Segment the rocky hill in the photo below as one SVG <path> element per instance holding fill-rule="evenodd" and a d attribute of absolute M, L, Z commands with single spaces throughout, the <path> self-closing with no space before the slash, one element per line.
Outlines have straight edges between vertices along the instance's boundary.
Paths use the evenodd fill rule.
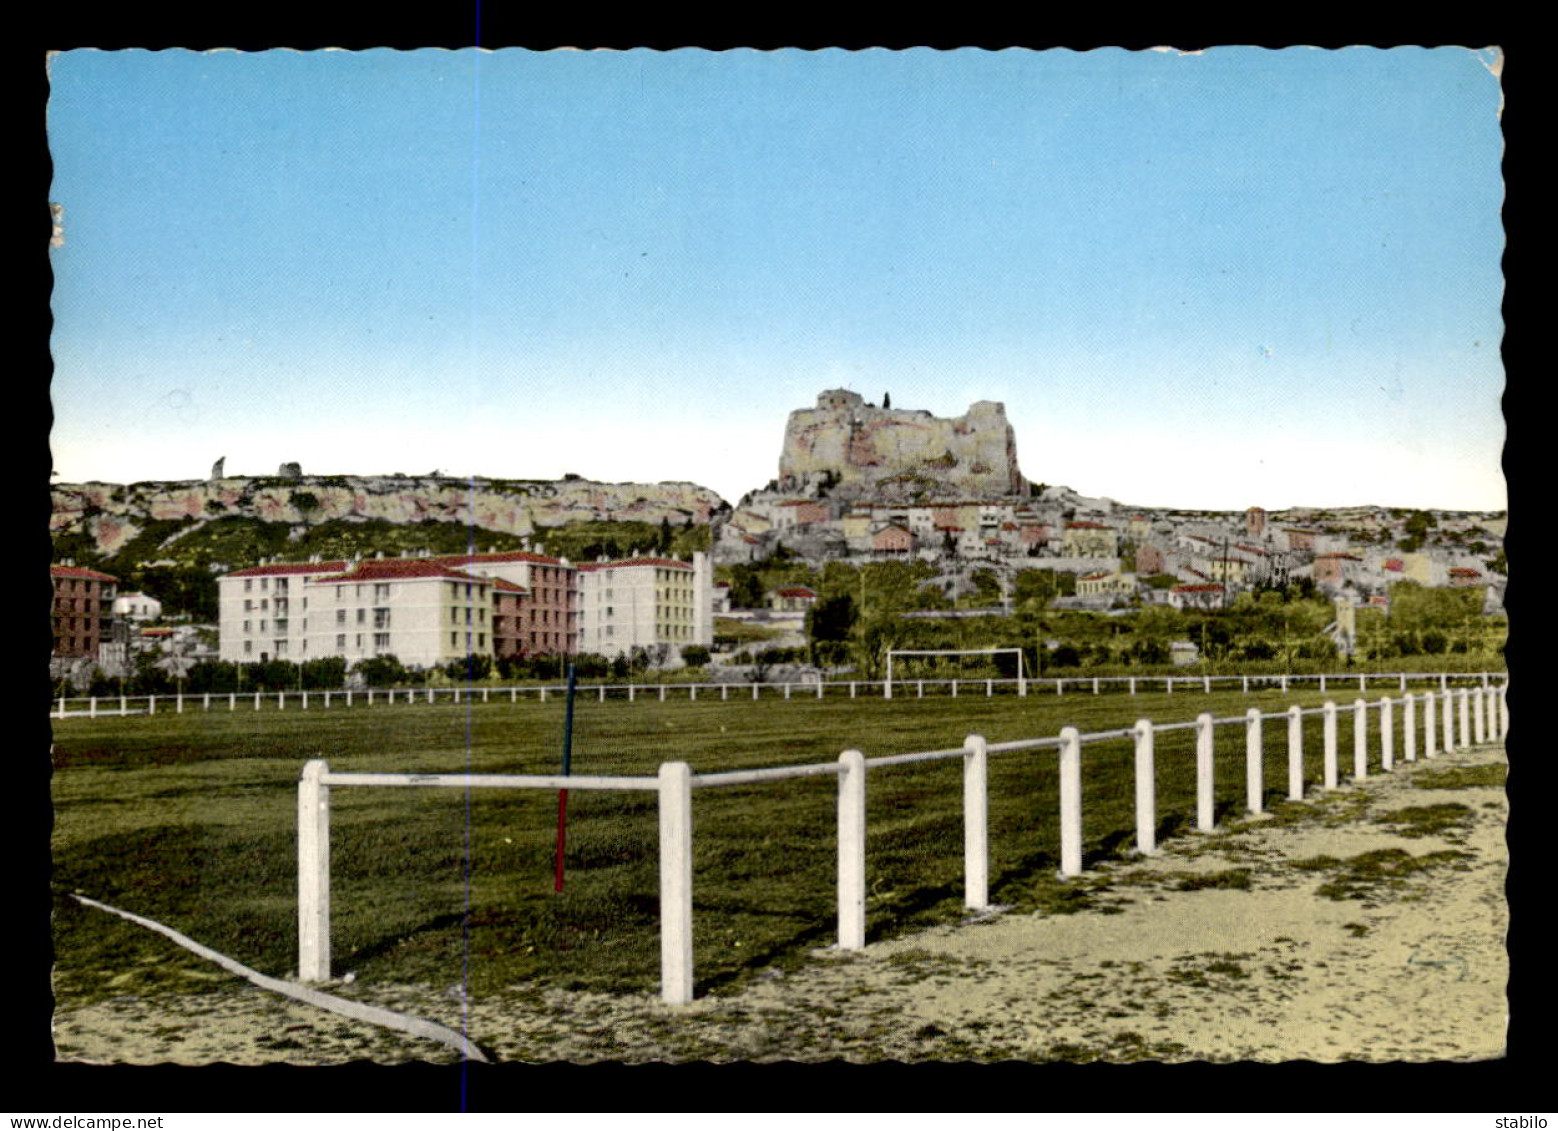
<path fill-rule="evenodd" d="M 900 410 L 866 403 L 859 395 L 843 389 L 822 392 L 815 408 L 793 411 L 787 421 L 779 470 L 779 490 L 799 492 L 821 487 L 834 497 L 882 500 L 945 497 L 991 498 L 1025 493 L 1027 484 L 1018 467 L 1015 436 L 1000 402 L 975 402 L 964 416 L 941 419 L 924 410 Z"/>
<path fill-rule="evenodd" d="M 203 481 L 55 484 L 50 532 L 58 539 L 68 536 L 105 556 L 113 555 L 153 524 L 178 522 L 183 533 L 223 518 L 243 517 L 293 525 L 301 531 L 324 522 L 459 523 L 503 534 L 528 537 L 547 528 L 588 521 L 632 521 L 646 523 L 707 524 L 728 506 L 714 491 L 689 483 L 602 483 L 579 478 L 545 481 L 386 476 L 284 476 L 268 477 L 222 477 Z"/>

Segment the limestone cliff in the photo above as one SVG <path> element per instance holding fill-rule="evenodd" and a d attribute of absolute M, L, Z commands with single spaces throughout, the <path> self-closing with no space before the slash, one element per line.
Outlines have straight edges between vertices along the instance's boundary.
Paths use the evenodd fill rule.
<path fill-rule="evenodd" d="M 727 506 L 714 491 L 689 483 L 602 483 L 588 480 L 536 481 L 384 476 L 306 476 L 288 479 L 236 477 L 174 482 L 54 484 L 51 533 L 87 533 L 103 554 L 113 554 L 152 521 L 191 518 L 204 521 L 233 514 L 294 524 L 375 519 L 407 524 L 429 520 L 468 523 L 484 529 L 528 536 L 538 528 L 588 520 L 687 521 L 706 523 Z"/>
<path fill-rule="evenodd" d="M 999 402 L 977 401 L 963 417 L 939 418 L 926 411 L 879 408 L 864 402 L 860 395 L 841 389 L 822 393 L 815 408 L 792 411 L 787 424 L 779 470 L 781 490 L 796 491 L 824 483 L 838 496 L 870 495 L 879 499 L 962 496 L 985 498 L 1022 493 L 1027 485 L 1018 467 L 1014 433 Z"/>

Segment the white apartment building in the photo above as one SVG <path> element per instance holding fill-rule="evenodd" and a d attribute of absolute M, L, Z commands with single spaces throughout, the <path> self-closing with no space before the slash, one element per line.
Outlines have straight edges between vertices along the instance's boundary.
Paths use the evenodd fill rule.
<path fill-rule="evenodd" d="M 690 562 L 675 558 L 641 557 L 620 561 L 579 564 L 579 652 L 613 656 L 629 653 L 635 646 L 654 651 L 659 645 L 667 646 L 669 656 L 677 656 L 681 648 L 690 645 L 713 645 L 713 586 L 711 565 L 708 554 L 697 551 Z"/>
<path fill-rule="evenodd" d="M 406 666 L 435 667 L 473 655 L 493 655 L 492 580 L 426 559 L 364 560 L 348 571 L 312 578 L 305 587 L 310 606 L 304 654 L 294 659 L 342 657 L 350 666 L 363 659 L 393 655 Z"/>
<path fill-rule="evenodd" d="M 491 580 L 421 559 L 374 559 L 353 563 L 340 560 L 303 563 L 270 563 L 230 573 L 219 579 L 219 659 L 244 664 L 280 658 L 294 662 L 341 656 L 350 664 L 369 657 L 393 655 L 409 666 L 433 666 L 472 654 L 492 654 Z"/>
<path fill-rule="evenodd" d="M 304 591 L 310 579 L 343 571 L 348 564 L 345 560 L 315 561 L 304 563 L 267 563 L 226 574 L 218 579 L 219 605 L 219 657 L 222 661 L 250 663 L 273 659 L 297 660 L 311 658 L 308 648 L 309 596 Z"/>

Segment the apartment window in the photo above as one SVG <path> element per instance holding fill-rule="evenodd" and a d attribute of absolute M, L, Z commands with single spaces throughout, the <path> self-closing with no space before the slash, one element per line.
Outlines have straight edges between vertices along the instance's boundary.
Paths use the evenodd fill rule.
<path fill-rule="evenodd" d="M 335 585 L 335 595 L 338 601 L 344 596 L 345 585 Z"/>
<path fill-rule="evenodd" d="M 275 654 L 278 656 L 286 654 L 288 645 L 288 641 L 284 639 L 278 639 L 274 641 L 275 649 Z"/>
<path fill-rule="evenodd" d="M 374 587 L 374 599 L 377 601 L 384 600 L 388 600 L 390 596 L 390 585 L 387 583 L 376 583 Z"/>
<path fill-rule="evenodd" d="M 347 611 L 344 609 L 336 609 L 336 625 L 344 625 L 347 620 Z"/>
<path fill-rule="evenodd" d="M 485 648 L 485 633 L 478 633 L 477 638 L 477 644 L 479 648 Z"/>
<path fill-rule="evenodd" d="M 390 633 L 376 633 L 374 636 L 374 645 L 376 649 L 388 649 L 390 645 Z"/>
<path fill-rule="evenodd" d="M 308 643 L 306 639 L 302 639 L 300 646 L 300 651 L 306 654 L 308 647 Z"/>
<path fill-rule="evenodd" d="M 376 608 L 374 611 L 374 627 L 377 629 L 386 629 L 390 627 L 390 608 Z"/>
<path fill-rule="evenodd" d="M 243 610 L 246 612 L 252 611 L 253 604 L 252 599 L 246 598 L 243 603 Z"/>
<path fill-rule="evenodd" d="M 450 644 L 453 648 L 458 646 L 458 632 L 452 632 L 450 634 Z"/>
<path fill-rule="evenodd" d="M 243 631 L 248 634 L 251 630 L 251 626 L 252 622 L 246 619 L 243 623 Z"/>
<path fill-rule="evenodd" d="M 357 584 L 355 587 L 355 596 L 360 599 L 364 594 L 364 590 L 365 586 L 362 584 Z"/>
<path fill-rule="evenodd" d="M 338 634 L 336 637 L 336 647 L 337 651 L 345 652 L 346 647 L 346 634 Z"/>
<path fill-rule="evenodd" d="M 269 587 L 269 578 L 261 578 L 261 591 L 267 591 Z"/>
<path fill-rule="evenodd" d="M 451 623 L 457 623 L 459 610 L 455 607 L 450 607 Z"/>
<path fill-rule="evenodd" d="M 253 647 L 253 641 L 249 640 L 245 640 L 243 643 L 243 651 L 245 655 L 252 655 Z"/>
<path fill-rule="evenodd" d="M 279 592 L 286 592 L 289 586 L 289 582 L 287 578 L 276 578 L 276 590 Z"/>
<path fill-rule="evenodd" d="M 366 624 L 366 609 L 359 607 L 356 611 L 356 624 Z"/>
<path fill-rule="evenodd" d="M 259 623 L 259 632 L 264 633 L 267 629 L 267 621 L 263 619 Z"/>
<path fill-rule="evenodd" d="M 252 592 L 252 579 L 244 579 L 244 592 Z"/>
<path fill-rule="evenodd" d="M 465 623 L 468 624 L 472 623 L 472 610 L 469 606 L 464 609 L 465 615 Z"/>
<path fill-rule="evenodd" d="M 363 637 L 360 633 L 355 635 L 355 647 L 360 650 L 363 645 Z"/>
<path fill-rule="evenodd" d="M 306 596 L 302 598 L 302 607 L 305 612 L 308 608 L 308 599 Z"/>
<path fill-rule="evenodd" d="M 263 611 L 267 610 L 269 604 L 268 599 L 264 599 L 262 598 L 260 602 L 260 610 Z"/>
<path fill-rule="evenodd" d="M 289 621 L 285 619 L 277 619 L 274 623 L 276 633 L 284 633 L 288 631 Z"/>

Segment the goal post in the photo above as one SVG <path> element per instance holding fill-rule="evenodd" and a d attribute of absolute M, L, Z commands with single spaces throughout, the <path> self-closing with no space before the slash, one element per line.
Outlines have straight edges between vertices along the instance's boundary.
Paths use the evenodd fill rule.
<path fill-rule="evenodd" d="M 921 656 L 953 656 L 1015 654 L 1017 658 L 1017 684 L 1019 696 L 1026 696 L 1026 680 L 1022 649 L 1015 647 L 1000 648 L 931 650 L 907 649 L 890 649 L 887 654 L 886 680 L 884 684 L 884 699 L 892 699 L 894 657 Z"/>

